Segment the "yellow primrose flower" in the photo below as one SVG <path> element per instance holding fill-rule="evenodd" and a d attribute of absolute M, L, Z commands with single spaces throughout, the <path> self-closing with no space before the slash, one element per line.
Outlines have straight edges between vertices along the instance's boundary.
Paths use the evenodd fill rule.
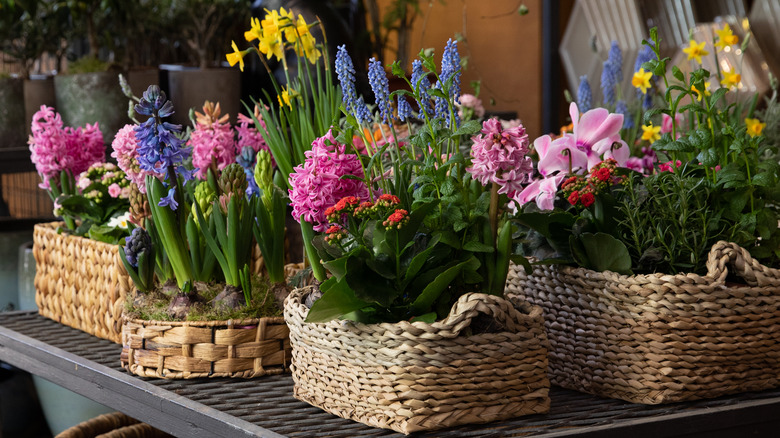
<path fill-rule="evenodd" d="M 253 17 L 250 19 L 250 23 L 251 27 L 250 30 L 245 32 L 244 36 L 247 42 L 250 42 L 256 39 L 260 39 L 262 35 L 262 30 L 259 19 Z"/>
<path fill-rule="evenodd" d="M 651 87 L 650 80 L 652 76 L 652 72 L 645 72 L 643 68 L 641 68 L 633 75 L 631 83 L 634 87 L 641 89 L 642 93 L 645 94 L 647 93 L 647 89 Z"/>
<path fill-rule="evenodd" d="M 697 95 L 697 101 L 701 101 L 703 96 L 701 91 L 696 88 L 694 84 L 691 87 L 693 92 Z M 704 85 L 704 95 L 706 96 L 710 96 L 711 94 L 709 90 L 710 84 L 710 82 L 705 82 Z"/>
<path fill-rule="evenodd" d="M 741 75 L 737 73 L 733 72 L 723 72 L 723 78 L 721 83 L 724 87 L 729 88 L 733 86 L 737 86 L 741 81 Z"/>
<path fill-rule="evenodd" d="M 701 63 L 701 57 L 709 54 L 709 51 L 704 50 L 705 42 L 698 43 L 694 40 L 690 40 L 689 47 L 682 50 L 687 54 L 689 60 L 695 59 L 699 63 Z"/>
<path fill-rule="evenodd" d="M 761 135 L 764 128 L 766 127 L 766 123 L 762 123 L 759 119 L 753 118 L 746 118 L 744 119 L 747 129 L 747 134 L 751 137 L 755 137 Z"/>
<path fill-rule="evenodd" d="M 241 71 L 245 70 L 244 69 L 244 56 L 247 54 L 248 50 L 240 51 L 234 41 L 231 41 L 232 48 L 235 52 L 226 54 L 227 61 L 231 67 L 238 63 Z"/>
<path fill-rule="evenodd" d="M 642 140 L 646 140 L 651 143 L 655 142 L 661 138 L 660 132 L 661 130 L 661 126 L 653 126 L 652 122 L 647 125 L 642 126 L 643 133 L 642 136 Z"/>
<path fill-rule="evenodd" d="M 739 40 L 738 36 L 734 35 L 728 23 L 727 22 L 722 30 L 716 30 L 716 34 L 718 35 L 718 40 L 715 44 L 719 52 L 729 46 L 738 44 Z"/>

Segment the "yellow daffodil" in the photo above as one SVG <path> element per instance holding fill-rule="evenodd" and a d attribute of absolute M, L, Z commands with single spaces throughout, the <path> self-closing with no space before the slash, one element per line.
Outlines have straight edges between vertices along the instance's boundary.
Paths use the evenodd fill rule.
<path fill-rule="evenodd" d="M 746 126 L 747 130 L 747 134 L 751 137 L 761 136 L 763 129 L 766 127 L 766 123 L 762 123 L 759 119 L 751 118 L 746 118 L 744 119 Z"/>
<path fill-rule="evenodd" d="M 234 41 L 231 41 L 232 48 L 235 52 L 226 54 L 227 60 L 231 67 L 238 63 L 241 71 L 245 70 L 244 69 L 244 56 L 247 54 L 248 50 L 240 51 Z"/>
<path fill-rule="evenodd" d="M 709 54 L 709 51 L 704 50 L 705 42 L 698 43 L 694 40 L 690 40 L 689 47 L 682 50 L 687 54 L 689 60 L 695 59 L 699 63 L 701 63 L 701 57 Z"/>
<path fill-rule="evenodd" d="M 280 32 L 272 33 L 266 33 L 265 28 L 264 28 L 258 44 L 258 50 L 268 58 L 272 56 L 276 56 L 277 60 L 281 60 L 284 56 L 284 48 L 282 39 L 282 35 Z"/>
<path fill-rule="evenodd" d="M 277 39 L 281 42 L 282 38 L 281 33 L 281 29 L 286 23 L 288 19 L 286 11 L 282 8 L 281 9 L 282 14 L 280 17 L 279 11 L 274 10 L 270 11 L 266 10 L 267 14 L 261 22 L 263 34 L 266 38 L 273 38 Z"/>
<path fill-rule="evenodd" d="M 730 24 L 725 24 L 723 30 L 716 30 L 716 34 L 718 35 L 718 40 L 715 44 L 719 52 L 729 46 L 738 44 L 739 40 L 738 36 L 734 35 L 729 25 Z"/>
<path fill-rule="evenodd" d="M 655 126 L 651 123 L 647 125 L 642 126 L 643 133 L 642 136 L 642 140 L 646 140 L 651 143 L 655 142 L 661 138 L 660 132 L 661 130 L 661 126 Z"/>
<path fill-rule="evenodd" d="M 652 76 L 652 72 L 645 72 L 643 68 L 641 68 L 633 75 L 631 83 L 634 87 L 641 89 L 642 93 L 645 94 L 647 93 L 647 89 L 651 87 L 650 80 Z"/>
<path fill-rule="evenodd" d="M 251 26 L 250 30 L 245 32 L 244 36 L 247 42 L 254 41 L 256 39 L 260 39 L 262 35 L 262 30 L 259 19 L 253 17 L 250 21 Z"/>
<path fill-rule="evenodd" d="M 309 34 L 309 25 L 305 21 L 302 15 L 299 14 L 297 22 L 295 22 L 291 25 L 287 26 L 284 30 L 286 38 L 288 42 L 293 43 L 297 42 L 299 38 Z"/>
<path fill-rule="evenodd" d="M 704 93 L 702 96 L 702 92 L 695 87 L 695 85 L 691 86 L 692 90 L 697 96 L 697 101 L 701 101 L 703 96 L 703 95 L 708 96 L 712 95 L 711 94 L 709 90 L 710 84 L 710 82 L 705 82 L 704 85 Z"/>
<path fill-rule="evenodd" d="M 733 72 L 723 72 L 723 78 L 721 81 L 721 83 L 724 87 L 729 88 L 736 86 L 741 82 L 741 75 L 737 73 Z"/>
<path fill-rule="evenodd" d="M 291 109 L 292 109 L 291 100 L 292 97 L 293 99 L 296 95 L 294 91 L 291 93 L 288 88 L 283 88 L 281 94 L 277 96 L 278 101 L 280 106 L 285 105 L 286 105 Z"/>

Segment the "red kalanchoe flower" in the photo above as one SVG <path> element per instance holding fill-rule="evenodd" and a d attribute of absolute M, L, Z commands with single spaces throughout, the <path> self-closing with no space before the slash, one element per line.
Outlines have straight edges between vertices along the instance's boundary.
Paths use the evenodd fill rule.
<path fill-rule="evenodd" d="M 581 198 L 580 196 L 580 201 L 584 207 L 588 207 L 592 205 L 595 201 L 595 197 L 593 193 L 589 192 L 582 194 Z"/>
<path fill-rule="evenodd" d="M 605 182 L 609 180 L 611 176 L 611 172 L 609 168 L 603 167 L 602 167 L 595 172 L 594 176 L 600 181 Z"/>
<path fill-rule="evenodd" d="M 396 209 L 383 223 L 384 226 L 388 228 L 395 228 L 399 229 L 405 224 L 409 221 L 408 215 L 408 211 L 403 209 Z"/>
<path fill-rule="evenodd" d="M 383 194 L 379 196 L 378 201 L 385 201 L 389 202 L 393 204 L 397 204 L 400 203 L 400 199 L 395 195 L 389 194 Z"/>
<path fill-rule="evenodd" d="M 579 192 L 575 190 L 569 196 L 567 200 L 572 205 L 576 205 L 580 198 Z"/>
<path fill-rule="evenodd" d="M 344 237 L 346 237 L 346 232 L 344 228 L 339 225 L 331 225 L 326 232 L 325 241 L 331 244 L 337 242 Z"/>
<path fill-rule="evenodd" d="M 568 185 L 573 183 L 577 181 L 577 177 L 575 176 L 571 176 L 562 183 L 561 187 L 562 189 L 566 189 Z"/>

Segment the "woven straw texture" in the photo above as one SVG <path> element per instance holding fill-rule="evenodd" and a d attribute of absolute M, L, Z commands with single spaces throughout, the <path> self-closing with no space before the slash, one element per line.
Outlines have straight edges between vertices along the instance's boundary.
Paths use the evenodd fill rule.
<path fill-rule="evenodd" d="M 480 294 L 468 294 L 461 297 L 445 320 L 431 324 L 416 322 L 365 324 L 337 321 L 321 324 L 303 323 L 309 309 L 301 302 L 311 287 L 295 289 L 285 302 L 285 318 L 289 326 L 292 345 L 292 369 L 295 397 L 331 413 L 376 427 L 392 429 L 404 433 L 474 423 L 482 423 L 548 411 L 547 345 L 541 308 L 522 303 L 522 312 L 502 298 Z M 485 319 L 499 323 L 504 331 L 473 334 L 471 324 Z"/>
<path fill-rule="evenodd" d="M 35 225 L 33 253 L 36 261 L 36 274 L 34 283 L 36 288 L 36 301 L 40 314 L 63 324 L 117 343 L 121 343 L 121 318 L 126 294 L 133 285 L 121 262 L 117 246 L 85 238 L 57 233 L 56 228 L 63 223 L 54 222 Z"/>
<path fill-rule="evenodd" d="M 121 355 L 122 367 L 139 376 L 171 379 L 212 378 L 223 377 L 250 378 L 282 373 L 287 366 L 290 356 L 289 330 L 281 316 L 238 320 L 216 321 L 194 321 L 178 322 L 126 319 L 123 328 L 123 347 Z"/>
<path fill-rule="evenodd" d="M 104 414 L 76 425 L 58 434 L 55 438 L 167 438 L 172 436 L 147 424 L 138 422 L 138 421 L 119 412 Z"/>
<path fill-rule="evenodd" d="M 671 275 L 658 274 L 629 276 L 562 266 L 536 266 L 532 275 L 527 277 L 522 267 L 512 265 L 506 293 L 518 296 L 544 308 L 547 332 L 550 343 L 550 378 L 552 383 L 567 388 L 637 403 L 655 404 L 714 397 L 732 393 L 777 387 L 780 380 L 780 271 L 763 266 L 753 259 L 746 250 L 735 244 L 722 241 L 714 245 L 708 257 L 706 276 L 687 274 Z"/>

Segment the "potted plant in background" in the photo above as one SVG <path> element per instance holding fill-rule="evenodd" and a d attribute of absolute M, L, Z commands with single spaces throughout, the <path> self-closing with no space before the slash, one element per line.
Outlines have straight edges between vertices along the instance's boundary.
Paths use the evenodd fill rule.
<path fill-rule="evenodd" d="M 550 342 L 550 380 L 564 387 L 644 404 L 666 403 L 776 387 L 780 341 L 776 310 L 780 297 L 780 270 L 772 268 L 778 261 L 780 182 L 777 147 L 761 135 L 765 123 L 755 117 L 754 108 L 728 102 L 728 94 L 738 92 L 739 72 L 711 72 L 699 67 L 702 57 L 739 43 L 725 25 L 712 43 L 692 41 L 686 51 L 694 67 L 687 76 L 677 66 L 667 70 L 669 58 L 661 58 L 656 30 L 650 30 L 651 40 L 643 42 L 651 56 L 638 65 L 632 81 L 643 101 L 656 81 L 663 82 L 666 90 L 641 118 L 642 135 L 637 144 L 651 147 L 658 160 L 647 175 L 615 167 L 621 163 L 592 160 L 594 150 L 611 150 L 617 158 L 627 146 L 619 139 L 623 116 L 598 107 L 580 115 L 572 103 L 573 131 L 554 140 L 547 135 L 535 141 L 540 177 L 533 185 L 548 189 L 535 198 L 526 196 L 524 211 L 516 218 L 526 231 L 522 246 L 525 254 L 540 259 L 532 274 L 516 266 L 509 290 L 545 308 Z"/>
<path fill-rule="evenodd" d="M 67 125 L 81 125 L 98 122 L 105 139 L 111 139 L 118 130 L 129 121 L 124 110 L 125 99 L 119 83 L 120 66 L 108 61 L 102 49 L 108 47 L 112 33 L 101 30 L 113 28 L 114 2 L 97 0 L 82 1 L 72 0 L 62 0 L 57 6 L 68 11 L 66 37 L 71 57 L 75 58 L 67 63 L 67 72 L 61 72 L 55 76 L 56 107 Z"/>
<path fill-rule="evenodd" d="M 240 73 L 232 69 L 220 68 L 223 50 L 239 31 L 240 27 L 249 20 L 249 3 L 241 0 L 172 0 L 170 14 L 172 26 L 170 35 L 189 55 L 190 63 L 185 65 L 162 65 L 168 94 L 182 110 L 172 117 L 174 123 L 186 125 L 189 121 L 188 116 L 190 108 L 200 108 L 204 101 L 220 102 L 224 111 L 234 116 L 233 123 L 241 110 L 241 84 Z"/>

